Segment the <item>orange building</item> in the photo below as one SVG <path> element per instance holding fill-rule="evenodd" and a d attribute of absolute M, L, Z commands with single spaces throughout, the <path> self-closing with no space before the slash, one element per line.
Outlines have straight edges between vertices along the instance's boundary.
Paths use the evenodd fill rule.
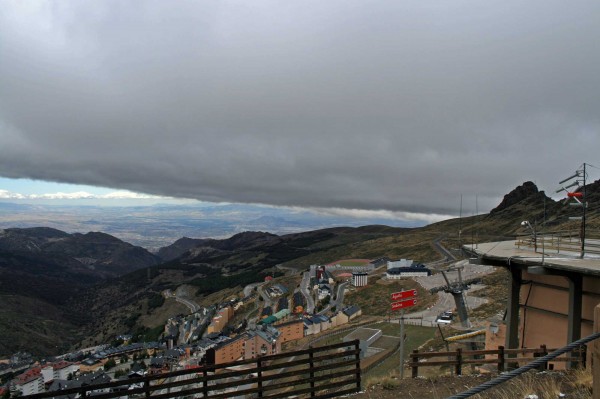
<path fill-rule="evenodd" d="M 245 350 L 244 345 L 247 336 L 243 334 L 235 338 L 227 341 L 207 350 L 206 357 L 207 364 L 219 364 L 236 361 L 237 360 L 244 357 Z"/>
<path fill-rule="evenodd" d="M 217 314 L 213 319 L 209 326 L 207 328 L 207 333 L 221 332 L 227 324 L 233 315 L 233 309 L 230 305 L 219 310 Z"/>
<path fill-rule="evenodd" d="M 246 333 L 245 348 L 245 352 L 244 359 L 251 359 L 260 356 L 264 356 L 276 354 L 281 352 L 281 341 L 279 338 L 281 334 L 277 329 L 271 326 L 263 326 L 256 330 L 251 330 Z"/>
<path fill-rule="evenodd" d="M 290 321 L 280 324 L 274 326 L 280 333 L 280 340 L 282 344 L 288 341 L 296 340 L 300 339 L 304 337 L 304 324 L 302 319 L 298 319 Z"/>

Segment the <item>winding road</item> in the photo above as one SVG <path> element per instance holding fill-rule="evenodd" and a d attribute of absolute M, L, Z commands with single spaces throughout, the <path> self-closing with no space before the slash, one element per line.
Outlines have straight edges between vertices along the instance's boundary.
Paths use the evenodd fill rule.
<path fill-rule="evenodd" d="M 198 310 L 202 307 L 192 300 L 188 298 L 183 297 L 174 292 L 169 289 L 164 291 L 163 290 L 162 295 L 166 298 L 173 298 L 178 302 L 184 305 L 190 309 L 190 313 L 194 313 L 198 311 Z"/>
<path fill-rule="evenodd" d="M 307 313 L 312 314 L 315 308 L 314 299 L 310 293 L 309 289 L 310 289 L 309 285 L 310 281 L 310 273 L 311 272 L 307 271 L 303 273 L 303 278 L 301 282 L 300 287 L 302 293 L 306 300 L 307 305 L 306 310 Z"/>

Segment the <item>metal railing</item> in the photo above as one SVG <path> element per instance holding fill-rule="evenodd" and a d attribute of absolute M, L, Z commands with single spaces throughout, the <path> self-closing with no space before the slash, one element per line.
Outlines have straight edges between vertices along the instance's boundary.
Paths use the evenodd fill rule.
<path fill-rule="evenodd" d="M 573 254 L 579 254 L 581 250 L 581 239 L 578 231 L 557 231 L 555 232 L 538 232 L 534 234 L 517 235 L 514 242 L 518 249 L 522 247 L 533 248 L 536 253 L 543 253 L 547 255 L 572 253 Z M 588 232 L 585 243 L 585 253 L 600 254 L 600 235 L 596 232 Z"/>
<path fill-rule="evenodd" d="M 197 368 L 153 375 L 99 384 L 90 385 L 20 397 L 22 399 L 67 398 L 81 398 L 92 397 L 96 399 L 129 398 L 150 398 L 157 399 L 180 398 L 209 398 L 214 399 L 236 397 L 281 398 L 292 396 L 299 398 L 307 397 L 324 399 L 359 392 L 361 385 L 360 352 L 359 340 L 354 341 L 261 357 L 255 359 L 203 366 Z"/>

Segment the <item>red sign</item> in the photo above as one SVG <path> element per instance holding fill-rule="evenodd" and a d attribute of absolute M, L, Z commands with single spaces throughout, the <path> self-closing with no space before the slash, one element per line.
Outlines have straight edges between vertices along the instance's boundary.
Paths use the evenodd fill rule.
<path fill-rule="evenodd" d="M 413 299 L 409 299 L 398 302 L 392 303 L 391 306 L 391 310 L 397 310 L 414 306 L 418 303 L 416 298 Z"/>
<path fill-rule="evenodd" d="M 570 198 L 576 197 L 577 198 L 583 198 L 583 193 L 581 192 L 568 192 L 567 195 Z"/>
<path fill-rule="evenodd" d="M 409 290 L 401 292 L 392 293 L 391 296 L 391 300 L 394 301 L 402 299 L 411 298 L 417 296 L 417 291 L 418 290 L 414 289 L 413 290 Z"/>

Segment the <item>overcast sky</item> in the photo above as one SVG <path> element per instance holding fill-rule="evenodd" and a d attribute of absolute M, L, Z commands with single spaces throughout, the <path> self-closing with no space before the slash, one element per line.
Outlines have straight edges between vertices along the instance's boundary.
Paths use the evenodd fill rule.
<path fill-rule="evenodd" d="M 599 164 L 600 128 L 600 2 L 596 1 L 333 1 L 70 1 L 4 1 L 0 10 L 0 176 L 106 187 L 163 196 L 320 208 L 376 210 L 430 214 L 457 214 L 461 192 L 471 209 L 478 194 L 480 212 L 499 204 L 504 194 L 528 179 L 536 182 L 541 189 L 552 191 L 584 161 Z"/>

